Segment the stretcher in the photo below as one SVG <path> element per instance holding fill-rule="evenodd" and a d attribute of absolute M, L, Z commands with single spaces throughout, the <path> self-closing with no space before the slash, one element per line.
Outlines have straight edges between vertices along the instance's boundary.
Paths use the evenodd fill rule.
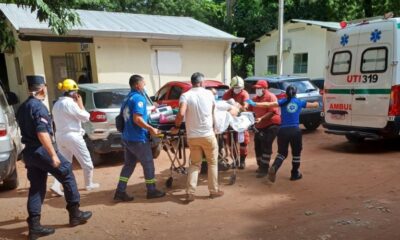
<path fill-rule="evenodd" d="M 171 188 L 174 180 L 174 173 L 187 175 L 187 164 L 190 159 L 190 153 L 187 157 L 186 150 L 187 145 L 186 140 L 186 129 L 184 124 L 182 124 L 177 134 L 172 134 L 170 130 L 174 127 L 174 123 L 168 124 L 163 124 L 150 122 L 151 125 L 161 131 L 160 140 L 161 147 L 166 153 L 171 164 L 170 167 L 170 175 L 166 182 L 166 187 Z M 228 158 L 231 158 L 231 165 L 233 170 L 229 178 L 229 185 L 235 184 L 238 165 L 240 160 L 239 149 L 237 145 L 237 141 L 234 139 L 238 129 L 232 124 L 233 126 L 228 128 L 223 132 L 219 132 L 217 135 L 217 139 L 223 137 L 223 135 L 227 134 L 231 144 L 223 143 L 223 147 L 224 151 L 219 151 L 218 160 L 229 161 Z M 248 124 L 251 124 L 248 128 L 252 129 L 254 124 L 254 118 L 252 114 L 251 116 L 245 116 L 250 119 Z M 239 130 L 243 132 L 243 128 Z"/>

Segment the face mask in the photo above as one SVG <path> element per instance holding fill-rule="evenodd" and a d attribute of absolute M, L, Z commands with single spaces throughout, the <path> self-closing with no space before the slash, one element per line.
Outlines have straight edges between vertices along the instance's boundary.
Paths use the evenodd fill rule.
<path fill-rule="evenodd" d="M 242 89 L 240 88 L 234 88 L 233 91 L 235 94 L 239 94 L 240 93 Z"/>
<path fill-rule="evenodd" d="M 263 96 L 264 92 L 264 89 L 256 89 L 256 95 L 259 97 Z"/>

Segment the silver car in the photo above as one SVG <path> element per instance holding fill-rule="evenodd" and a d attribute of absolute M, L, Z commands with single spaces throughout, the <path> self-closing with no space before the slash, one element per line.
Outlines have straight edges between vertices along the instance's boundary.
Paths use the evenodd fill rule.
<path fill-rule="evenodd" d="M 100 164 L 104 159 L 104 154 L 114 152 L 118 152 L 123 150 L 121 142 L 121 133 L 117 131 L 115 124 L 115 117 L 119 114 L 122 103 L 130 91 L 129 85 L 115 84 L 96 83 L 92 84 L 79 84 L 79 93 L 82 97 L 85 108 L 90 114 L 90 121 L 82 124 L 86 133 L 85 136 L 85 140 L 91 155 L 94 166 Z M 154 139 L 153 150 L 153 157 L 155 158 L 159 155 L 160 147 L 158 143 Z M 149 114 L 154 108 L 153 103 L 146 94 L 148 110 Z"/>
<path fill-rule="evenodd" d="M 8 104 L 6 95 L 0 86 L 0 182 L 2 186 L 2 189 L 8 190 L 18 188 L 18 178 L 17 174 L 16 163 L 20 155 L 22 150 L 21 137 L 20 132 L 15 116 L 14 112 L 13 107 Z M 8 102 L 11 104 L 16 104 L 18 100 L 14 99 L 15 100 Z"/>

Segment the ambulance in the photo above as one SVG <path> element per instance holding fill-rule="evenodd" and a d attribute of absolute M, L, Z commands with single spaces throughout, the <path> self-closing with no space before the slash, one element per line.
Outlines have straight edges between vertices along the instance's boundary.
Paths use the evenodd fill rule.
<path fill-rule="evenodd" d="M 324 125 L 327 133 L 345 136 L 351 142 L 358 142 L 368 138 L 374 139 L 398 137 L 400 133 L 400 42 L 400 18 L 382 17 L 381 18 L 367 19 L 349 23 L 341 22 L 341 29 L 337 31 L 328 54 L 328 62 L 326 68 L 324 99 L 324 110 L 322 114 L 324 118 Z"/>

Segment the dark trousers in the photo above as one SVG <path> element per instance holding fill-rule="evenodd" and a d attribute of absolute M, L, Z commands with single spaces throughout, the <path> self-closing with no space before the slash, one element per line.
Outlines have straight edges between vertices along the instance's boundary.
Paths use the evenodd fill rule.
<path fill-rule="evenodd" d="M 275 139 L 277 135 L 279 129 L 279 125 L 272 125 L 265 128 L 261 128 L 255 133 L 254 138 L 255 151 L 257 163 L 259 168 L 262 170 L 268 171 L 270 159 L 271 159 L 272 150 L 272 146 Z"/>
<path fill-rule="evenodd" d="M 150 142 L 135 142 L 127 141 L 123 140 L 124 150 L 124 165 L 121 171 L 119 180 L 117 188 L 117 191 L 124 192 L 126 191 L 127 183 L 133 172 L 135 168 L 138 161 L 140 162 L 143 168 L 146 186 L 148 191 L 152 191 L 155 190 L 155 170 L 153 158 L 151 148 Z"/>
<path fill-rule="evenodd" d="M 27 176 L 30 182 L 30 186 L 27 207 L 30 218 L 41 215 L 41 207 L 45 197 L 47 187 L 46 185 L 48 173 L 50 173 L 63 185 L 67 207 L 73 206 L 80 203 L 80 196 L 77 187 L 75 177 L 72 171 L 72 164 L 64 158 L 61 154 L 57 152 L 58 157 L 61 162 L 60 166 L 57 168 L 53 167 L 51 157 L 43 147 L 40 147 L 36 149 L 29 149 L 28 147 L 24 150 L 23 155 L 24 160 L 27 170 Z"/>
<path fill-rule="evenodd" d="M 277 137 L 278 145 L 278 154 L 274 162 L 274 165 L 277 171 L 284 161 L 288 155 L 289 143 L 292 151 L 292 174 L 297 172 L 300 166 L 300 160 L 302 148 L 302 136 L 301 129 L 297 127 L 285 127 L 279 129 Z"/>

